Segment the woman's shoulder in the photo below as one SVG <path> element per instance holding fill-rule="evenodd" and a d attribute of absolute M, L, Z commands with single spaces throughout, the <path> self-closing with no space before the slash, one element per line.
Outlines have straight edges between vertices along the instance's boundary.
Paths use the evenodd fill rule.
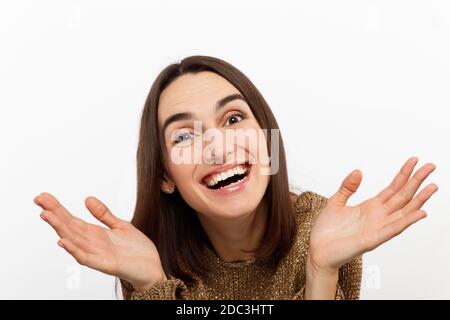
<path fill-rule="evenodd" d="M 291 199 L 293 202 L 294 209 L 297 216 L 305 218 L 309 217 L 313 218 L 326 204 L 329 199 L 318 193 L 311 191 L 306 191 L 299 194 L 295 194 L 291 193 Z"/>
<path fill-rule="evenodd" d="M 290 264 L 293 260 L 297 270 L 302 271 L 305 262 L 303 258 L 307 256 L 309 244 L 309 238 L 315 219 L 327 202 L 328 199 L 320 194 L 312 191 L 306 191 L 299 194 L 294 193 L 290 193 L 290 197 L 293 204 L 293 212 L 297 226 L 297 230 L 294 242 L 289 254 L 287 255 L 286 260 Z"/>

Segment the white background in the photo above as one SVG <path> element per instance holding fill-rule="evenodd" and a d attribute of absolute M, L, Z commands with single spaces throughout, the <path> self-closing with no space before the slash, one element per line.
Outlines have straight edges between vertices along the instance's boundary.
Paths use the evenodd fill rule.
<path fill-rule="evenodd" d="M 415 299 L 450 298 L 450 255 L 449 170 L 450 44 L 450 3 L 444 1 L 136 1 L 1 1 L 0 8 L 0 213 L 0 298 L 115 299 L 113 278 L 77 265 L 74 259 L 56 245 L 57 235 L 39 217 L 40 210 L 31 200 L 42 191 L 52 192 L 72 212 L 89 221 L 94 221 L 83 204 L 86 196 L 94 195 L 101 199 L 120 217 L 130 220 L 135 200 L 135 158 L 140 112 L 149 89 L 158 72 L 167 65 L 190 55 L 212 55 L 230 62 L 250 77 L 268 101 L 279 122 L 286 146 L 292 185 L 328 196 L 336 191 L 343 177 L 355 168 L 361 169 L 364 176 L 362 185 L 352 204 L 373 195 L 386 185 L 409 156 L 418 156 L 421 164 L 432 160 L 438 167 L 428 182 L 436 182 L 441 189 L 425 207 L 430 216 L 394 240 L 365 255 L 361 299 Z"/>

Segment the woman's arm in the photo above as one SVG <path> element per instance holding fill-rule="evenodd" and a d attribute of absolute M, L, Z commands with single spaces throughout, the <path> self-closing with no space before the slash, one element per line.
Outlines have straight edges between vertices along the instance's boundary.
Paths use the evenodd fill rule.
<path fill-rule="evenodd" d="M 323 299 L 330 300 L 335 299 L 337 291 L 339 274 L 338 270 L 332 271 L 323 270 L 319 270 L 314 267 L 310 261 L 308 256 L 306 266 L 305 300 Z"/>
<path fill-rule="evenodd" d="M 355 300 L 359 299 L 362 274 L 362 256 L 359 256 L 348 263 L 343 265 L 337 272 L 331 274 L 326 272 L 324 273 L 319 270 L 314 270 L 307 258 L 306 271 L 306 281 L 304 299 L 310 300 L 319 299 Z"/>

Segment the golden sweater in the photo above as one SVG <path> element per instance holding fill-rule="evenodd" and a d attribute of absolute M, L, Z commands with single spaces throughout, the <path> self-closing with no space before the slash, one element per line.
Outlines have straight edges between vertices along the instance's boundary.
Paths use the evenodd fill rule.
<path fill-rule="evenodd" d="M 208 276 L 203 278 L 195 277 L 195 282 L 188 287 L 179 279 L 171 277 L 164 281 L 157 282 L 154 286 L 147 290 L 136 291 L 131 288 L 130 299 L 134 300 L 147 299 L 151 300 L 196 299 L 219 299 L 223 300 L 242 299 L 304 299 L 304 294 L 306 273 L 305 268 L 306 257 L 308 252 L 309 236 L 314 218 L 325 204 L 328 199 L 314 192 L 308 191 L 296 197 L 294 204 L 298 226 L 298 230 L 295 241 L 288 254 L 281 259 L 279 263 L 275 268 L 265 261 L 254 259 L 242 262 L 227 262 L 218 257 L 214 252 L 207 248 L 205 250 L 205 257 L 209 262 L 212 270 Z M 362 270 L 362 257 L 360 256 L 340 268 L 336 299 L 359 299 Z"/>

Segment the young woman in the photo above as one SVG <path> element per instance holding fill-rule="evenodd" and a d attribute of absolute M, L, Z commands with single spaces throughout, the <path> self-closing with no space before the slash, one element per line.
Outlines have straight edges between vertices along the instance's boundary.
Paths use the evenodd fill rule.
<path fill-rule="evenodd" d="M 137 160 L 137 202 L 131 223 L 118 218 L 98 199 L 89 196 L 85 201 L 86 208 L 107 227 L 90 224 L 72 215 L 49 193 L 41 193 L 34 200 L 43 210 L 40 216 L 53 227 L 61 239 L 57 242 L 81 264 L 120 278 L 125 299 L 359 299 L 362 265 L 362 254 L 379 246 L 427 215 L 421 208 L 438 188 L 434 183 L 417 192 L 424 180 L 436 167 L 429 162 L 411 176 L 418 161 L 415 157 L 408 160 L 389 186 L 374 196 L 355 206 L 347 205 L 347 200 L 359 187 L 362 177 L 360 170 L 354 170 L 343 181 L 338 191 L 328 199 L 311 191 L 297 195 L 289 191 L 285 155 L 281 136 L 277 135 L 278 125 L 266 101 L 247 77 L 233 66 L 219 59 L 203 56 L 193 56 L 165 68 L 153 83 L 142 114 Z M 258 145 L 253 139 L 204 144 L 207 130 L 215 130 L 219 141 L 226 132 L 259 132 L 264 129 L 266 134 Z M 262 170 L 270 166 L 276 170 Z"/>

